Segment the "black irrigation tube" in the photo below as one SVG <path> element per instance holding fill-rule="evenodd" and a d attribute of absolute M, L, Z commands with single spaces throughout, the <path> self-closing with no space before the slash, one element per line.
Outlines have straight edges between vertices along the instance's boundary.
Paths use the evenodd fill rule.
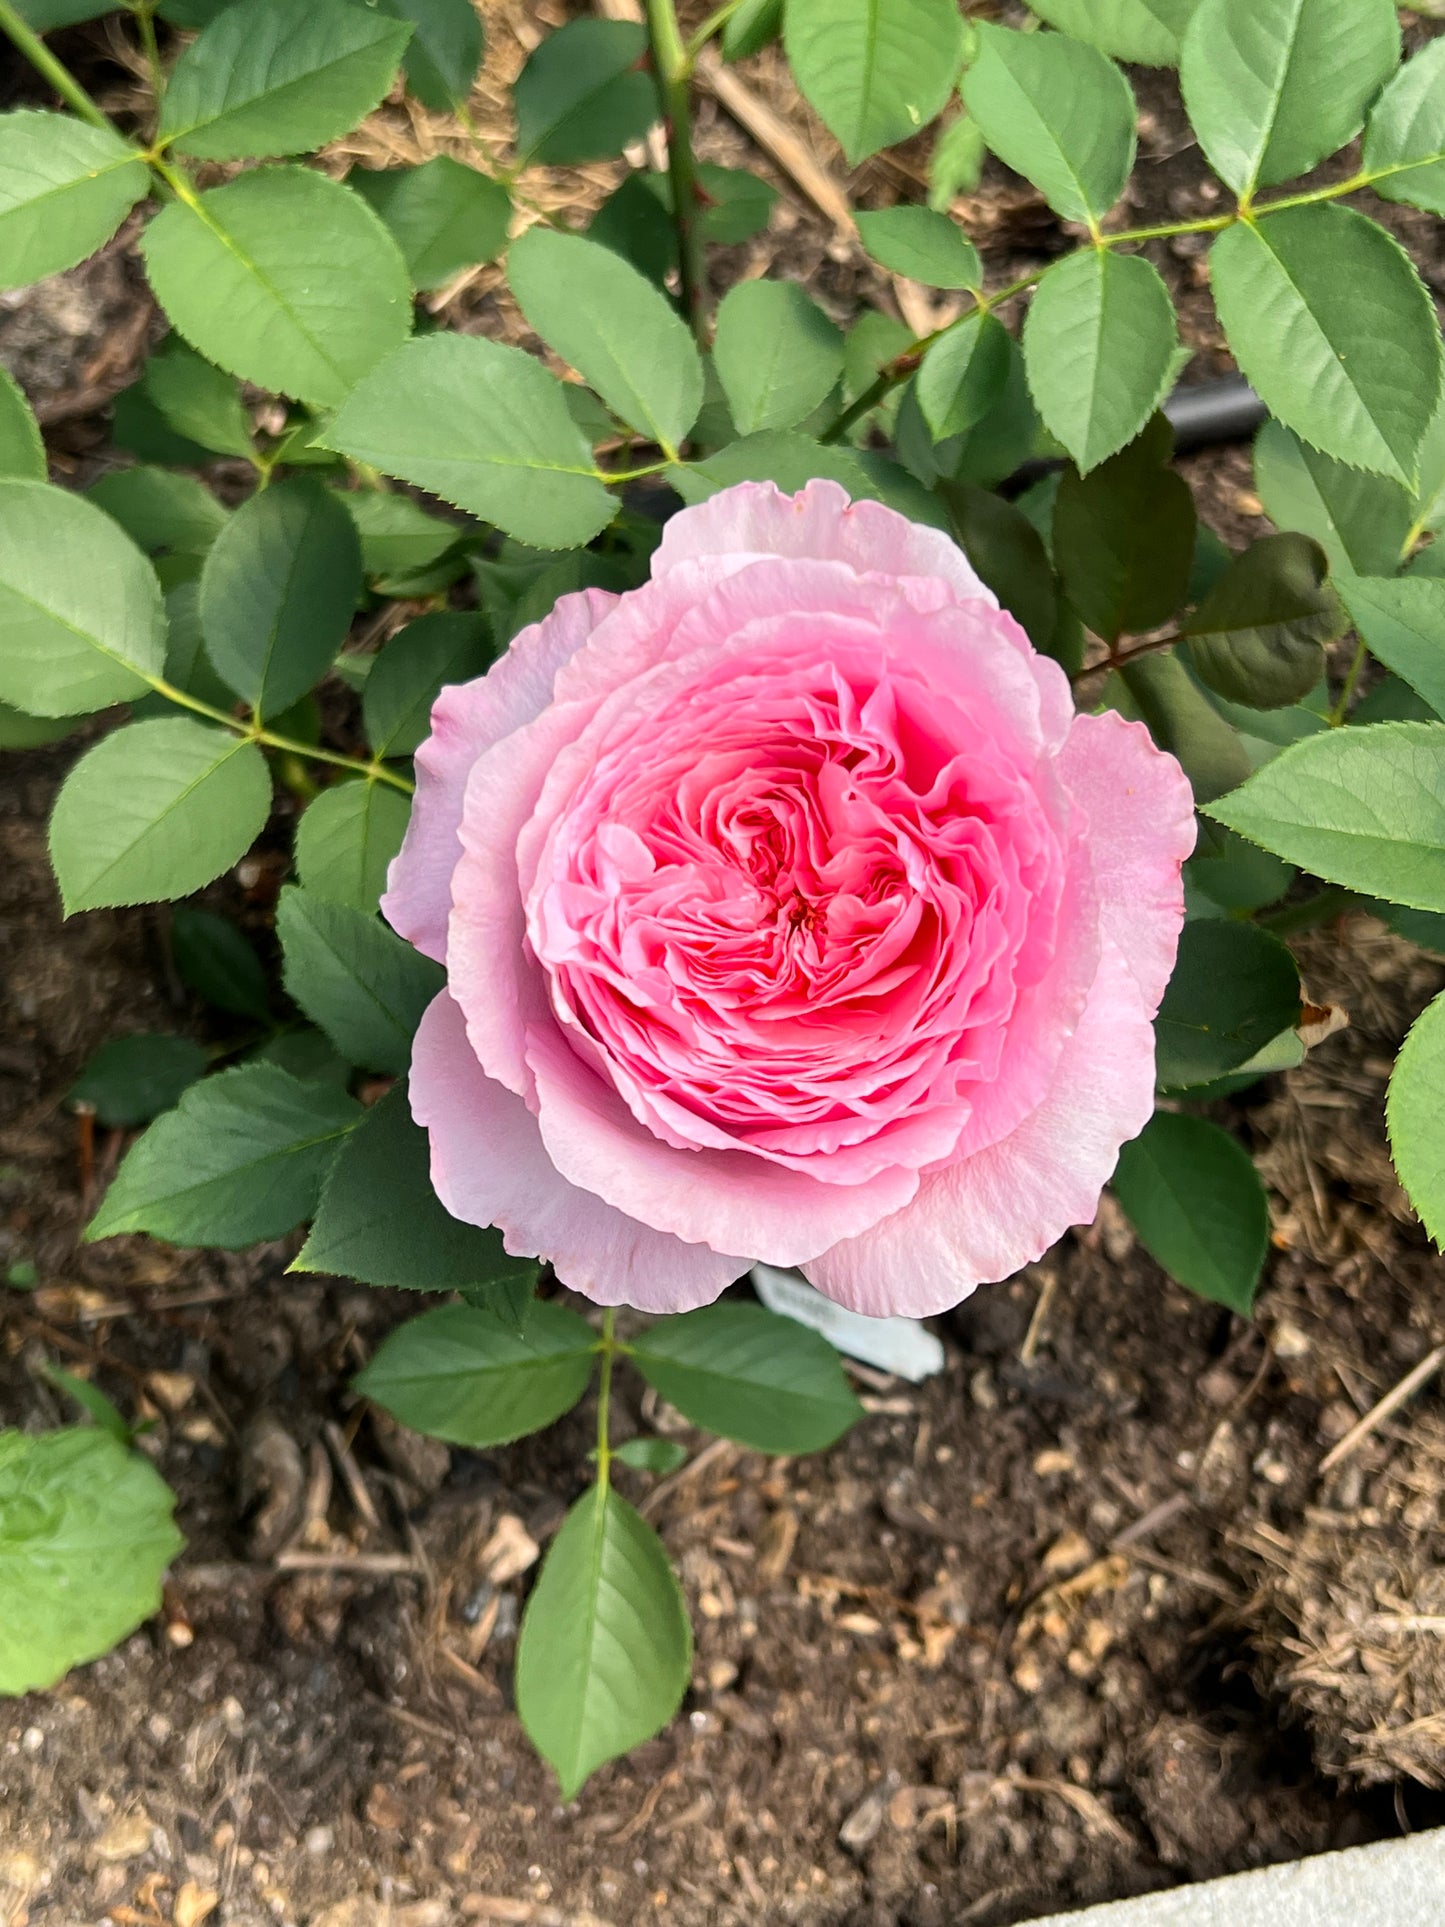
<path fill-rule="evenodd" d="M 1266 409 L 1242 374 L 1232 374 L 1176 388 L 1164 403 L 1163 412 L 1174 430 L 1176 454 L 1188 454 L 1207 447 L 1248 442 L 1267 415 Z M 1026 462 L 998 486 L 998 493 L 1011 500 L 1041 478 L 1066 466 L 1064 459 L 1043 457 Z"/>

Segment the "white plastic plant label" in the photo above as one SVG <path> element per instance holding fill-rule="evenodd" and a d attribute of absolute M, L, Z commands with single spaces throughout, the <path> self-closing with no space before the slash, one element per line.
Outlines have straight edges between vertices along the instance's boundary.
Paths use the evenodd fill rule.
<path fill-rule="evenodd" d="M 942 1343 L 918 1321 L 896 1316 L 871 1318 L 846 1309 L 816 1290 L 798 1273 L 756 1263 L 750 1274 L 759 1297 L 768 1309 L 813 1328 L 839 1351 L 879 1370 L 916 1382 L 942 1371 L 946 1359 Z"/>

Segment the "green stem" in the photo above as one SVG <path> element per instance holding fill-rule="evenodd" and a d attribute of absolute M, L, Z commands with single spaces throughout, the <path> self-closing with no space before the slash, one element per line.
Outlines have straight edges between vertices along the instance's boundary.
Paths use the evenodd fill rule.
<path fill-rule="evenodd" d="M 61 98 L 83 119 L 98 128 L 115 131 L 109 119 L 21 16 L 9 0 L 0 0 L 0 29 Z"/>
<path fill-rule="evenodd" d="M 284 753 L 352 771 L 371 781 L 379 781 L 408 795 L 414 792 L 414 784 L 378 761 L 369 761 L 330 751 L 280 735 L 252 722 L 244 721 L 227 712 L 194 697 L 159 677 L 149 677 L 145 679 L 154 691 L 173 703 L 262 746 Z"/>
<path fill-rule="evenodd" d="M 680 291 L 684 313 L 700 346 L 706 346 L 705 275 L 699 216 L 700 198 L 692 144 L 690 90 L 694 64 L 680 32 L 674 0 L 644 0 L 652 59 L 660 92 L 667 131 L 668 160 L 679 261 Z"/>
<path fill-rule="evenodd" d="M 1354 656 L 1346 675 L 1338 698 L 1331 710 L 1328 719 L 1331 727 L 1338 727 L 1344 724 L 1355 688 L 1367 658 L 1367 645 L 1362 638 L 1357 644 Z"/>
<path fill-rule="evenodd" d="M 726 25 L 731 18 L 746 4 L 748 0 L 724 0 L 724 3 L 707 16 L 686 42 L 686 52 L 690 62 L 695 62 L 697 56 L 702 50 Z"/>
<path fill-rule="evenodd" d="M 1244 219 L 1254 224 L 1274 213 L 1340 199 L 1389 176 L 1409 169 L 1399 167 L 1358 174 L 1342 181 L 1259 205 L 1244 206 L 1220 215 L 1092 236 L 1087 247 L 1110 249 L 1191 234 L 1216 234 Z M 914 372 L 922 354 L 947 332 L 981 308 L 989 312 L 1043 277 L 1045 266 L 992 294 L 975 294 L 974 303 L 945 327 L 918 338 L 886 364 L 878 376 L 817 438 L 824 443 L 835 442 Z M 1433 164 L 1445 155 L 1411 163 L 1409 168 Z"/>
<path fill-rule="evenodd" d="M 596 1447 L 597 1483 L 604 1493 L 609 1485 L 611 1453 L 609 1433 L 610 1399 L 613 1364 L 617 1349 L 614 1333 L 616 1313 L 614 1307 L 604 1310 L 600 1347 L 600 1365 L 597 1413 L 597 1443 Z"/>

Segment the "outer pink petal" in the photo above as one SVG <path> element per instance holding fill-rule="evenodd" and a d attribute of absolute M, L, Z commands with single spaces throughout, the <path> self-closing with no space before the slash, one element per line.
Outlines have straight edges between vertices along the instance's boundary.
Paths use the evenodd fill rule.
<path fill-rule="evenodd" d="M 747 1261 L 724 1256 L 641 1225 L 560 1176 L 543 1147 L 536 1120 L 521 1100 L 484 1075 L 469 1047 L 460 1010 L 445 991 L 426 1009 L 415 1039 L 410 1081 L 412 1113 L 431 1135 L 431 1177 L 440 1200 L 454 1216 L 471 1223 L 500 1226 L 509 1253 L 549 1260 L 563 1283 L 602 1304 L 623 1304 L 658 1313 L 679 1312 L 712 1302 L 747 1266 Z"/>
<path fill-rule="evenodd" d="M 541 1135 L 548 1156 L 569 1181 L 599 1195 L 621 1212 L 693 1244 L 702 1242 L 718 1250 L 746 1250 L 756 1259 L 782 1266 L 799 1265 L 901 1208 L 918 1188 L 917 1173 L 893 1169 L 858 1185 L 833 1186 L 743 1152 L 679 1150 L 662 1142 L 629 1112 L 614 1089 L 577 1058 L 563 1038 L 549 1026 L 529 1030 L 528 1060 L 534 1075 Z"/>
<path fill-rule="evenodd" d="M 941 578 L 959 599 L 979 599 L 996 608 L 997 600 L 971 567 L 962 550 L 941 531 L 914 523 L 879 502 L 852 500 L 840 484 L 816 478 L 794 495 L 786 495 L 772 482 L 741 482 L 670 518 L 651 566 L 656 579 L 681 562 L 705 558 L 732 558 L 738 568 L 768 556 L 842 562 L 861 572 Z"/>
<path fill-rule="evenodd" d="M 1156 1013 L 1174 965 L 1184 908 L 1180 866 L 1193 850 L 1196 834 L 1193 793 L 1177 760 L 1156 748 L 1145 726 L 1109 711 L 1078 715 L 1054 767 L 1089 819 L 1086 845 L 1093 868 L 1103 935 L 1118 947 L 1133 974 L 1149 1015 Z"/>
<path fill-rule="evenodd" d="M 477 756 L 537 716 L 549 703 L 558 670 L 575 653 L 618 597 L 591 589 L 561 597 L 545 620 L 520 632 L 500 659 L 481 678 L 442 690 L 432 710 L 432 732 L 416 755 L 417 791 L 402 848 L 392 863 L 380 909 L 394 928 L 427 956 L 444 961 L 452 875 L 461 852 L 459 834 L 466 783 Z"/>
<path fill-rule="evenodd" d="M 830 1297 L 865 1315 L 934 1315 L 963 1299 L 979 1284 L 1000 1281 L 1041 1256 L 1071 1225 L 1090 1222 L 1123 1143 L 1143 1130 L 1154 1108 L 1153 1026 L 1130 967 L 1116 946 L 1106 943 L 1098 978 L 1083 1018 L 1060 1059 L 1054 1083 L 1042 1104 L 1006 1140 L 954 1166 L 925 1177 L 913 1204 L 862 1235 L 839 1244 L 805 1268 L 809 1279 Z"/>

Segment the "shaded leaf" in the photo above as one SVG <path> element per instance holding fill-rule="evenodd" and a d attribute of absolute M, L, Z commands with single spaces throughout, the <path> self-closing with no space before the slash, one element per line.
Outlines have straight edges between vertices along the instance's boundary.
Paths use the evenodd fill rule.
<path fill-rule="evenodd" d="M 172 913 L 170 934 L 174 961 L 182 981 L 212 1006 L 265 1023 L 270 1021 L 270 1004 L 265 973 L 257 953 L 238 928 L 226 918 L 189 905 L 178 905 Z"/>
<path fill-rule="evenodd" d="M 1190 641 L 1190 660 L 1203 683 L 1233 701 L 1259 708 L 1279 708 L 1303 699 L 1325 674 L 1322 644 L 1335 638 L 1344 628 L 1339 603 L 1327 582 L 1328 566 L 1324 551 L 1307 536 L 1285 533 L 1261 538 L 1239 556 L 1180 627 Z"/>
<path fill-rule="evenodd" d="M 513 88 L 519 158 L 526 164 L 567 165 L 612 157 L 646 132 L 659 116 L 660 106 L 653 76 L 643 68 L 648 36 L 642 25 L 627 21 L 577 19 L 543 36 L 527 60 Z"/>
<path fill-rule="evenodd" d="M 756 279 L 733 286 L 719 306 L 713 359 L 739 434 L 794 427 L 824 401 L 836 383 L 843 367 L 843 339 L 840 331 L 795 282 Z"/>
<path fill-rule="evenodd" d="M 1416 690 L 1437 716 L 1445 717 L 1445 579 L 1422 577 L 1387 579 L 1352 576 L 1341 580 L 1340 592 L 1359 635 L 1374 656 Z"/>
<path fill-rule="evenodd" d="M 276 926 L 283 953 L 283 974 L 286 991 L 306 1015 L 324 1031 L 348 1062 L 373 1070 L 401 1074 L 409 1067 L 413 1034 L 426 1007 L 443 986 L 444 973 L 371 914 L 315 896 L 304 890 L 289 886 L 281 891 Z"/>
<path fill-rule="evenodd" d="M 1007 332 L 992 314 L 976 310 L 951 327 L 927 350 L 914 381 L 917 403 L 935 440 L 963 434 L 983 419 L 1001 398 L 1008 380 L 1012 348 Z"/>
<path fill-rule="evenodd" d="M 1070 600 L 1087 626 L 1109 643 L 1125 633 L 1145 633 L 1164 624 L 1182 602 L 1191 572 L 1196 524 L 1193 499 L 1183 479 L 1166 466 L 1172 441 L 1166 424 L 1157 416 L 1142 437 L 1083 477 L 1070 469 L 1060 484 L 1054 515 L 1054 559 Z"/>
<path fill-rule="evenodd" d="M 1178 1090 L 1205 1083 L 1239 1067 L 1279 1033 L 1297 1022 L 1300 1000 L 1298 971 L 1288 947 L 1264 930 L 1246 922 L 1205 920 L 1187 923 L 1181 935 L 1177 961 L 1156 1020 L 1157 1074 L 1161 1089 Z"/>
<path fill-rule="evenodd" d="M 1158 1112 L 1141 1135 L 1124 1146 L 1110 1187 L 1145 1247 L 1171 1277 L 1200 1296 L 1249 1318 L 1268 1245 L 1269 1223 L 1266 1195 L 1251 1159 L 1237 1141 L 1204 1119 Z"/>
<path fill-rule="evenodd" d="M 429 733 L 431 709 L 443 686 L 468 681 L 484 672 L 491 656 L 486 621 L 476 612 L 438 612 L 421 617 L 404 627 L 377 655 L 363 693 L 363 717 L 368 741 L 379 758 L 412 755 Z"/>
<path fill-rule="evenodd" d="M 1399 482 L 1346 465 L 1302 442 L 1278 422 L 1269 419 L 1261 427 L 1255 443 L 1254 481 L 1268 514 L 1279 528 L 1308 534 L 1324 548 L 1335 570 L 1381 575 L 1392 573 L 1398 565 L 1412 520 L 1411 498 Z"/>
<path fill-rule="evenodd" d="M 206 1050 L 190 1038 L 159 1033 L 134 1035 L 113 1039 L 92 1056 L 67 1094 L 66 1103 L 89 1108 L 106 1127 L 128 1127 L 143 1123 L 172 1107 L 186 1089 L 205 1073 L 209 1062 Z"/>
<path fill-rule="evenodd" d="M 439 287 L 464 267 L 493 260 L 504 249 L 513 205 L 503 185 L 444 154 L 416 166 L 378 171 L 356 168 L 347 176 L 347 184 L 360 192 L 386 223 L 400 247 L 415 287 L 423 291 Z"/>
<path fill-rule="evenodd" d="M 1405 1040 L 1391 1076 L 1387 1104 L 1387 1119 L 1392 1153 L 1400 1178 L 1423 1225 L 1437 1245 L 1445 1244 L 1445 1133 L 1440 1128 L 1442 1097 L 1445 1092 L 1445 996 L 1439 996 L 1416 1021 Z"/>

